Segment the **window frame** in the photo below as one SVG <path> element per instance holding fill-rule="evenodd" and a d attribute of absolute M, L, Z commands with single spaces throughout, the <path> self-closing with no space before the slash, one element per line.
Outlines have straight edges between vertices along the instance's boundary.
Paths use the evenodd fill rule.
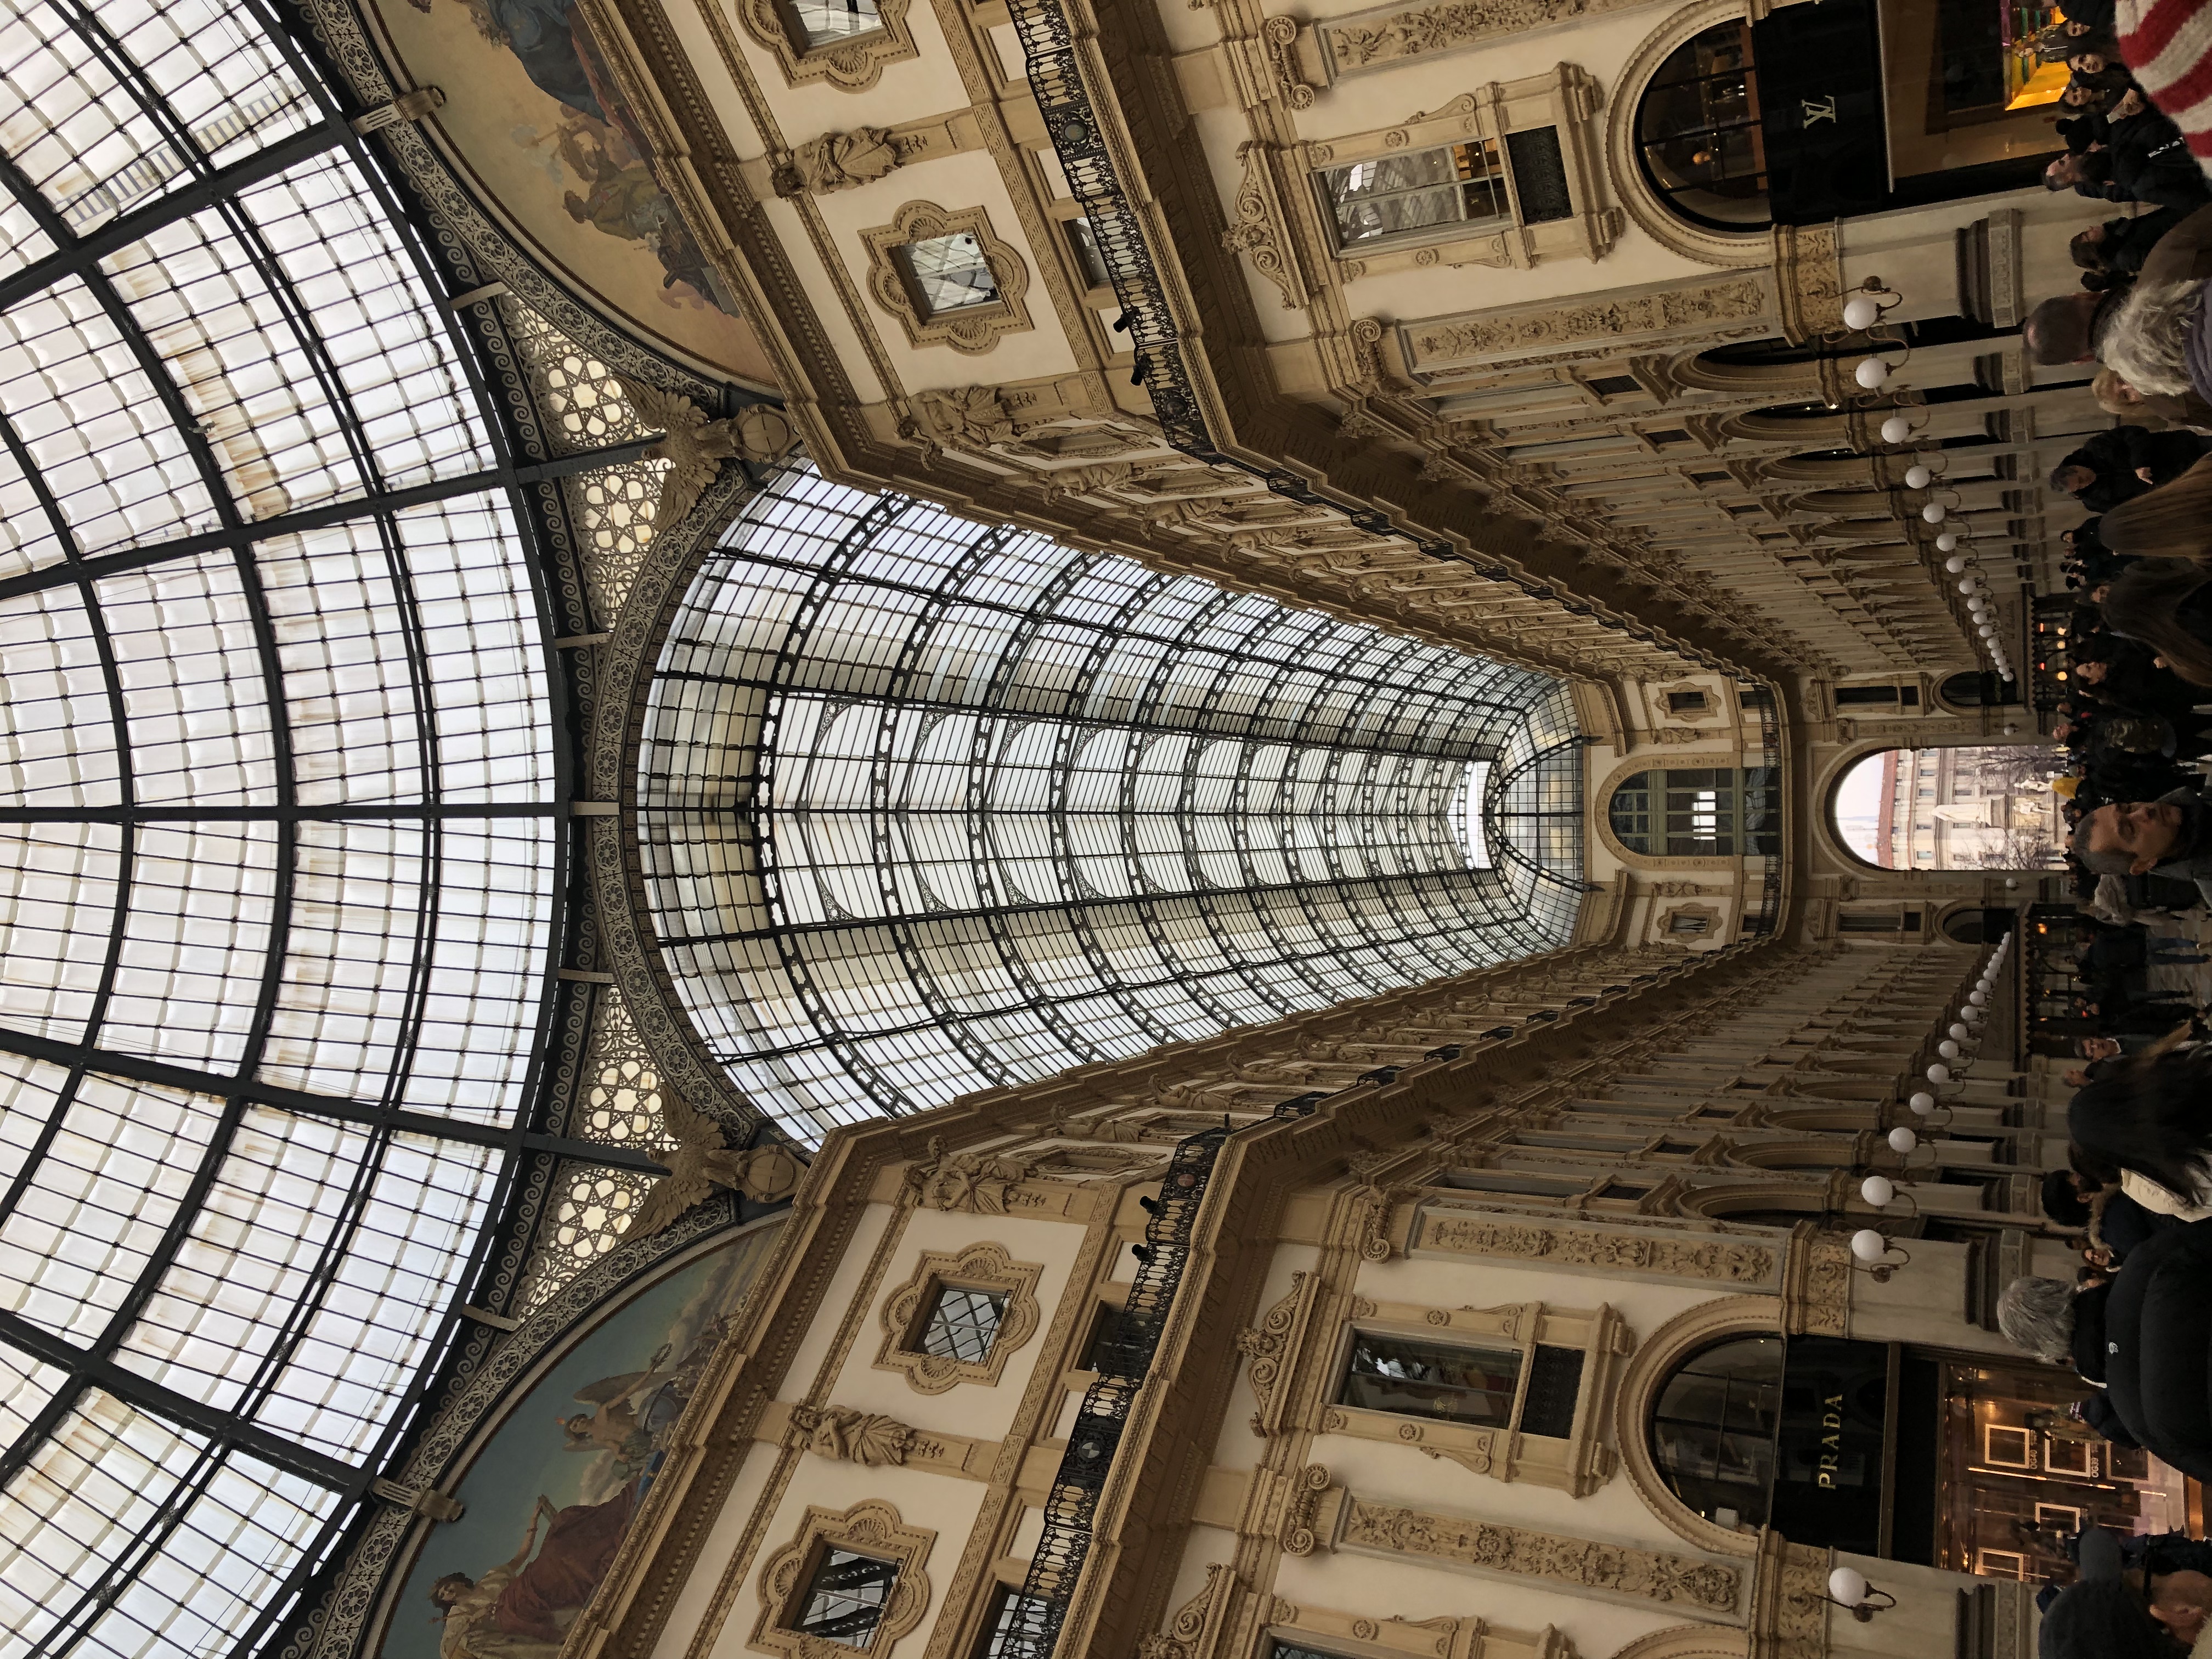
<path fill-rule="evenodd" d="M 933 1591 L 925 1567 L 937 1534 L 933 1529 L 908 1526 L 892 1504 L 868 1498 L 842 1510 L 807 1506 L 796 1534 L 763 1562 L 755 1585 L 759 1608 L 748 1644 L 751 1650 L 785 1656 L 785 1659 L 822 1659 L 826 1652 L 884 1654 L 920 1625 L 931 1603 Z M 840 1551 L 893 1564 L 896 1572 L 866 1647 L 854 1647 L 798 1627 L 819 1571 L 831 1552 Z"/>
<path fill-rule="evenodd" d="M 1587 1495 L 1601 1486 L 1618 1466 L 1617 1453 L 1601 1443 L 1601 1430 L 1609 1420 L 1622 1357 L 1634 1343 L 1617 1310 L 1607 1304 L 1587 1311 L 1528 1302 L 1487 1309 L 1437 1309 L 1352 1297 L 1334 1324 L 1318 1317 L 1306 1323 L 1304 1342 L 1294 1343 L 1279 1357 L 1279 1370 L 1285 1377 L 1317 1372 L 1328 1378 L 1311 1425 L 1319 1431 L 1406 1447 L 1503 1481 L 1524 1481 Z M 1355 1345 L 1364 1336 L 1516 1354 L 1511 1411 L 1501 1424 L 1480 1424 L 1342 1402 Z M 1541 1349 L 1578 1355 L 1571 1423 L 1564 1436 L 1534 1432 L 1522 1427 L 1534 1382 L 1545 1364 Z"/>
<path fill-rule="evenodd" d="M 1751 21 L 1747 17 L 1722 19 L 1684 39 L 1669 52 L 1639 88 L 1630 117 L 1630 141 L 1642 183 L 1665 210 L 1685 223 L 1703 230 L 1728 234 L 1759 234 L 1771 230 L 1771 178 L 1766 166 L 1756 59 Z M 1760 185 L 1757 198 L 1768 210 L 1759 219 L 1724 219 L 1698 211 L 1683 198 L 1705 193 L 1728 199 L 1698 184 L 1666 185 L 1654 163 L 1652 152 L 1661 145 L 1688 143 L 1735 133 L 1746 133 L 1755 167 L 1748 175 L 1724 174 L 1718 182 L 1732 182 L 1737 177 L 1751 178 Z M 1654 94 L 1737 76 L 1743 80 L 1747 112 L 1740 118 L 1705 124 L 1655 137 L 1647 132 L 1645 111 Z M 1730 27 L 1739 30 L 1742 60 L 1737 70 L 1714 70 L 1668 79 L 1669 69 L 1709 37 Z"/>
<path fill-rule="evenodd" d="M 1003 1245 L 987 1240 L 953 1252 L 918 1251 L 912 1275 L 886 1295 L 878 1316 L 883 1336 L 874 1368 L 902 1372 L 917 1393 L 942 1393 L 966 1382 L 996 1387 L 1011 1358 L 1034 1337 L 1042 1322 L 1036 1291 L 1043 1264 L 1014 1261 Z M 926 1322 L 946 1289 L 979 1292 L 1003 1297 L 999 1322 L 988 1352 L 977 1361 L 929 1352 L 920 1346 Z"/>
<path fill-rule="evenodd" d="M 1551 258 L 1602 258 L 1621 234 L 1625 216 L 1606 203 L 1596 114 L 1604 99 L 1597 82 L 1578 65 L 1561 63 L 1545 74 L 1480 87 L 1392 126 L 1299 142 L 1283 155 L 1280 172 L 1261 181 L 1273 192 L 1280 180 L 1281 204 L 1292 234 L 1316 255 L 1311 267 L 1344 283 L 1389 271 L 1449 265 L 1530 268 Z M 1504 191 L 1505 213 L 1493 220 L 1457 221 L 1363 244 L 1343 241 L 1324 175 L 1364 161 L 1401 157 L 1479 141 L 1491 146 Z M 1513 139 L 1548 128 L 1555 130 L 1569 211 L 1565 217 L 1534 218 L 1515 170 Z"/>

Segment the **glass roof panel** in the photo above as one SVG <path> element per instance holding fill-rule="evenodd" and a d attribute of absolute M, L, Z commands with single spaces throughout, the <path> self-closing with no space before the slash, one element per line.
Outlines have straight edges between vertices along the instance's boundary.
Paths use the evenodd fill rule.
<path fill-rule="evenodd" d="M 505 1158 L 498 1149 L 447 1143 L 418 1134 L 386 1137 L 360 1213 L 327 1290 L 307 1319 L 301 1341 L 257 1409 L 257 1419 L 270 1428 L 331 1455 L 352 1459 L 373 1443 L 422 1362 L 450 1295 L 488 1218 Z"/>
<path fill-rule="evenodd" d="M 303 1554 L 307 1543 L 340 1503 L 337 1495 L 234 1450 L 207 1478 L 190 1503 L 163 1535 L 161 1558 L 131 1577 L 110 1607 L 91 1623 L 80 1651 L 125 1659 L 205 1659 L 263 1607 Z"/>
<path fill-rule="evenodd" d="M 82 1077 L 66 1106 L 58 1131 L 33 1170 L 16 1204 L 0 1222 L 0 1307 L 55 1334 L 94 1340 L 131 1293 L 186 1199 L 194 1173 L 212 1148 L 221 1127 L 222 1104 L 208 1096 L 94 1074 Z"/>
<path fill-rule="evenodd" d="M 155 1659 L 224 1652 L 289 1609 L 421 1406 L 513 1203 L 518 1125 L 537 1109 L 562 915 L 567 786 L 537 538 L 494 398 L 420 232 L 389 210 L 393 189 L 295 46 L 221 0 L 0 0 L 0 1643 Z"/>
<path fill-rule="evenodd" d="M 191 457 L 185 438 L 126 339 L 92 287 L 70 276 L 0 313 L 0 410 L 31 457 L 46 492 L 55 501 L 80 553 L 99 553 L 142 539 L 179 536 L 209 529 L 216 522 L 213 500 Z"/>
<path fill-rule="evenodd" d="M 82 1615 L 85 1595 L 139 1553 L 139 1534 L 183 1495 L 186 1483 L 200 1472 L 208 1442 L 150 1416 L 103 1390 L 88 1389 L 0 1492 L 0 1626 L 22 1650 L 35 1649 Z"/>
<path fill-rule="evenodd" d="M 234 1071 L 244 1056 L 267 968 L 279 858 L 276 826 L 270 823 L 147 824 L 136 830 L 130 905 L 100 1038 L 106 1048 L 221 1071 Z"/>
<path fill-rule="evenodd" d="M 94 1011 L 113 947 L 115 907 L 122 865 L 120 830 L 104 823 L 0 824 L 0 1017 L 13 1029 L 60 1041 L 82 1041 Z"/>
<path fill-rule="evenodd" d="M 640 752 L 641 859 L 668 968 L 709 1047 L 754 1102 L 806 1141 L 836 1123 L 939 1104 L 960 1094 L 1550 948 L 1568 938 L 1581 896 L 1579 848 L 1560 840 L 1508 871 L 1473 867 L 1458 824 L 1470 763 L 1534 752 L 1530 729 L 1569 721 L 1560 765 L 1579 772 L 1570 705 L 1557 683 L 1493 662 L 953 516 L 926 503 L 842 489 L 799 467 L 750 505 L 694 585 L 664 649 Z"/>

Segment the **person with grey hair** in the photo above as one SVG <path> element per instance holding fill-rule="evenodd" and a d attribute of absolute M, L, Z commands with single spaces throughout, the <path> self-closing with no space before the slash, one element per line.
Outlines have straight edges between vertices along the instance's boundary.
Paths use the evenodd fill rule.
<path fill-rule="evenodd" d="M 2008 1341 L 2052 1364 L 2073 1364 L 2075 1287 L 2060 1279 L 2024 1275 L 2012 1279 L 2002 1292 L 1997 1307 L 1998 1329 Z"/>

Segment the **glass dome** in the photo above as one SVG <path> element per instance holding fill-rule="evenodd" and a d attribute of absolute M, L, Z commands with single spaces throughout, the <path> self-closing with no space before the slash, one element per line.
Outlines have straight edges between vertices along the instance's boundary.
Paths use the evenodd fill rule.
<path fill-rule="evenodd" d="M 0 238 L 0 1625 L 23 1650 L 197 1658 L 258 1639 L 330 1550 L 412 1415 L 505 1210 L 538 1082 L 562 912 L 566 766 L 556 752 L 545 617 L 514 458 L 424 246 L 329 87 L 255 9 L 139 0 L 58 0 L 14 9 L 1 32 L 6 234 Z"/>

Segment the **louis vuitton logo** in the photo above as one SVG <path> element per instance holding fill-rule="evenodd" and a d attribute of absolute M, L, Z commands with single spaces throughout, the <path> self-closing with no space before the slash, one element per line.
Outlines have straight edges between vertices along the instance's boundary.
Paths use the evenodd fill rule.
<path fill-rule="evenodd" d="M 1820 122 L 1825 121 L 1832 125 L 1837 122 L 1836 100 L 1832 95 L 1823 100 L 1801 99 L 1801 125 L 1808 128 Z"/>

